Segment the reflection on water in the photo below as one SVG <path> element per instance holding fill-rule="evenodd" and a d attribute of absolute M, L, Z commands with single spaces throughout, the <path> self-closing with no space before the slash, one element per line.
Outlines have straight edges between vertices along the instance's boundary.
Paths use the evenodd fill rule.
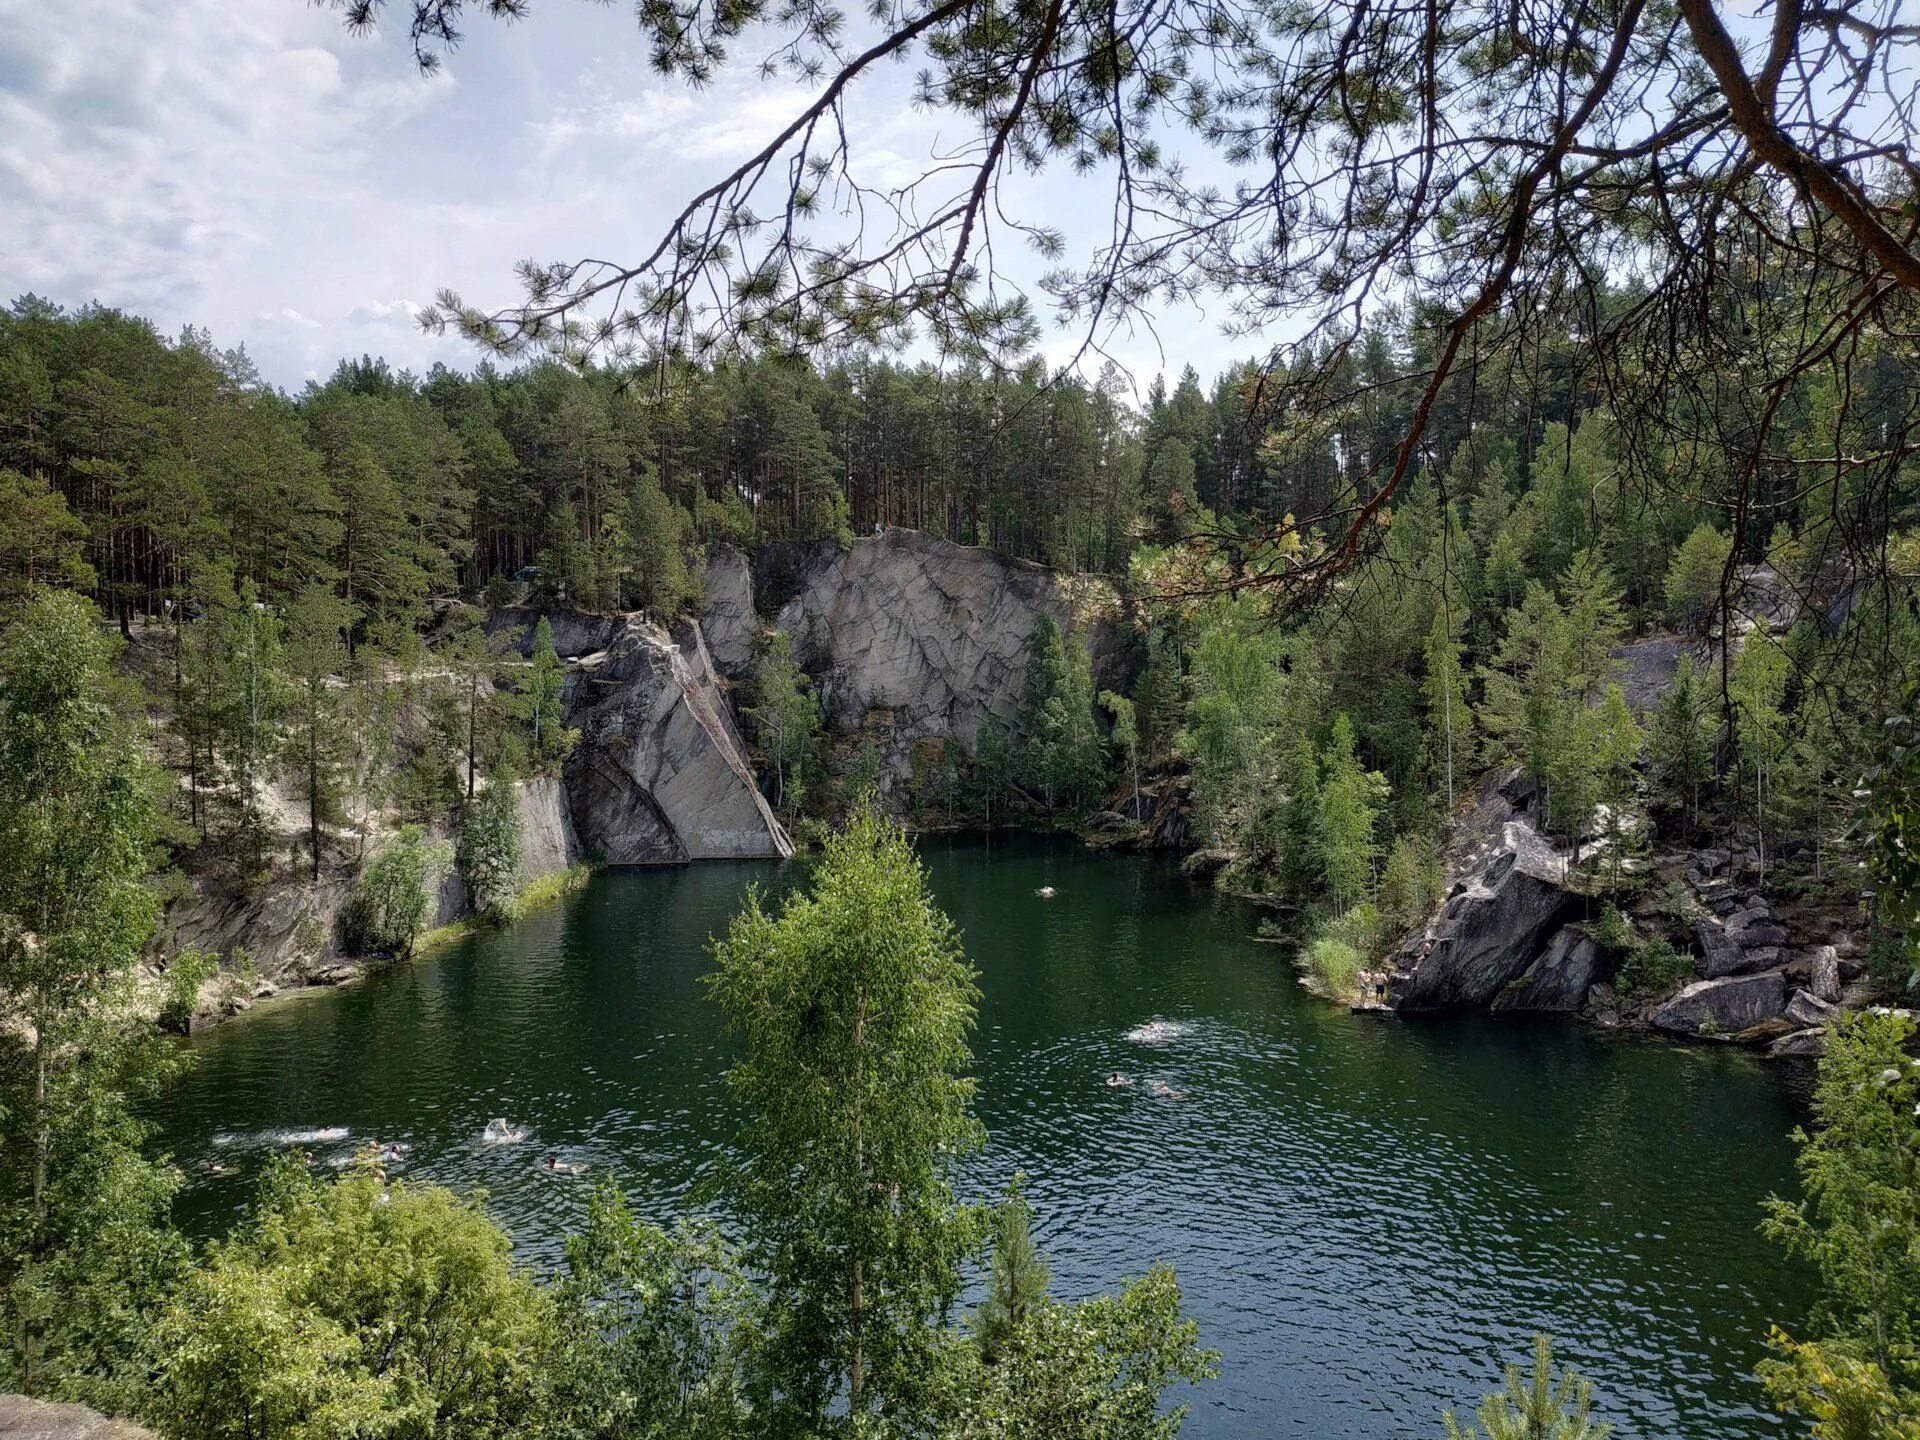
<path fill-rule="evenodd" d="M 1754 1234 L 1761 1196 L 1793 1185 L 1787 1132 L 1801 1119 L 1800 1080 L 1723 1048 L 1654 1046 L 1563 1023 L 1472 1018 L 1419 1024 L 1350 1014 L 1301 994 L 1275 947 L 1252 943 L 1246 908 L 1193 887 L 1164 865 L 1032 840 L 927 844 L 932 880 L 982 974 L 978 1104 L 992 1140 L 962 1178 L 962 1194 L 995 1189 L 1023 1169 L 1058 1293 L 1085 1294 L 1168 1259 L 1223 1361 L 1223 1378 L 1196 1392 L 1190 1437 L 1436 1435 L 1441 1407 L 1471 1405 L 1540 1329 L 1594 1380 L 1601 1412 L 1627 1434 L 1721 1439 L 1786 1433 L 1750 1377 L 1766 1324 L 1804 1315 L 1807 1280 Z M 200 1064 L 165 1107 L 165 1138 L 193 1182 L 182 1215 L 200 1233 L 215 1231 L 247 1200 L 260 1158 L 289 1143 L 340 1164 L 364 1143 L 400 1148 L 388 1171 L 484 1189 L 526 1259 L 548 1265 L 583 1214 L 591 1174 L 613 1171 L 651 1215 L 669 1217 L 732 1133 L 722 1075 L 732 1053 L 700 988 L 708 936 L 724 928 L 748 883 L 789 884 L 797 868 L 744 864 L 605 874 L 560 907 L 369 984 L 246 1017 L 195 1042 Z M 494 1118 L 526 1130 L 525 1144 L 487 1144 Z"/>

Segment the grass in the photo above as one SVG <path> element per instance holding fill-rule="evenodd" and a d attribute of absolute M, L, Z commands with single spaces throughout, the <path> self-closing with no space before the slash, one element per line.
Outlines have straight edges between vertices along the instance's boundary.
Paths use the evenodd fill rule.
<path fill-rule="evenodd" d="M 416 942 L 413 953 L 417 957 L 523 916 L 529 912 L 549 905 L 581 888 L 596 868 L 592 864 L 582 862 L 534 880 L 521 888 L 504 914 L 498 913 L 470 915 L 425 932 Z"/>

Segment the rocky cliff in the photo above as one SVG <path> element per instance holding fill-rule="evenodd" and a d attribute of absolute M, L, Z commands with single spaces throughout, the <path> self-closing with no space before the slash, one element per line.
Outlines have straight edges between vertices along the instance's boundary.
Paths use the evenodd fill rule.
<path fill-rule="evenodd" d="M 568 724 L 579 729 L 580 739 L 565 769 L 573 823 L 587 854 L 613 865 L 673 863 L 716 858 L 788 857 L 793 853 L 790 839 L 762 795 L 697 623 L 687 623 L 672 635 L 637 614 L 627 616 L 606 647 L 574 658 L 566 689 Z"/>
<path fill-rule="evenodd" d="M 1655 857 L 1648 885 L 1624 910 L 1636 942 L 1664 933 L 1679 941 L 1690 971 L 1663 993 L 1617 994 L 1613 981 L 1624 955 L 1602 948 L 1592 926 L 1600 905 L 1569 872 L 1568 858 L 1541 836 L 1526 812 L 1528 788 L 1512 770 L 1489 776 L 1456 819 L 1447 858 L 1450 885 L 1437 915 L 1403 941 L 1389 965 L 1388 1001 L 1405 1014 L 1470 1009 L 1582 1013 L 1602 1023 L 1739 1041 L 1785 1056 L 1818 1055 L 1828 1020 L 1841 1009 L 1869 1003 L 1854 911 L 1848 906 L 1770 900 L 1756 856 L 1719 849 L 1674 851 Z"/>
<path fill-rule="evenodd" d="M 830 727 L 866 735 L 878 748 L 883 794 L 895 795 L 913 773 L 916 753 L 951 740 L 971 756 L 989 714 L 1011 722 L 1020 703 L 1033 627 L 1044 613 L 1064 630 L 1080 630 L 1091 650 L 1098 683 L 1113 686 L 1122 664 L 1113 597 L 1102 581 L 1057 576 L 1040 566 L 908 530 L 894 529 L 844 545 L 818 545 L 784 557 L 777 581 L 764 559 L 758 569 L 737 553 L 721 551 L 708 562 L 702 625 L 714 659 L 728 676 L 741 677 L 751 662 L 754 635 L 767 623 L 790 637 L 797 661 L 815 678 Z"/>

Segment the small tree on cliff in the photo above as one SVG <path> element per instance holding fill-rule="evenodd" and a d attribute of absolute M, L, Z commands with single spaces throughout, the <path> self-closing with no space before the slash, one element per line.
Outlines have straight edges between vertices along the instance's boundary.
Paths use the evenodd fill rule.
<path fill-rule="evenodd" d="M 529 665 L 523 676 L 520 695 L 520 712 L 528 726 L 532 760 L 537 773 L 545 773 L 562 760 L 572 747 L 577 734 L 564 728 L 561 695 L 566 671 L 557 654 L 550 620 L 543 614 L 535 629 Z"/>
<path fill-rule="evenodd" d="M 747 712 L 757 726 L 762 750 L 775 767 L 776 805 L 793 812 L 804 802 L 806 775 L 812 763 L 821 724 L 819 707 L 810 691 L 808 678 L 793 657 L 791 642 L 786 634 L 774 633 L 757 655 L 753 673 L 756 702 Z"/>
<path fill-rule="evenodd" d="M 967 1070 L 977 994 L 974 975 L 901 829 L 865 808 L 825 845 L 810 886 L 771 911 L 755 892 L 716 949 L 712 990 L 745 1054 L 727 1076 L 745 1118 L 737 1154 L 722 1183 L 743 1226 L 748 1260 L 764 1287 L 763 1337 L 749 1389 L 775 1435 L 862 1428 L 880 1411 L 900 1418 L 920 1412 L 937 1366 L 941 1335 L 935 1323 L 959 1296 L 961 1263 L 981 1238 L 981 1214 L 956 1204 L 949 1181 L 952 1165 L 981 1142 Z"/>
<path fill-rule="evenodd" d="M 323 824 L 334 817 L 339 807 L 348 738 L 342 716 L 342 695 L 336 679 L 349 658 L 344 633 L 352 618 L 350 608 L 327 586 L 317 583 L 304 590 L 292 605 L 288 618 L 285 663 L 290 692 L 288 741 L 283 757 L 301 789 L 308 816 L 309 874 L 319 879 Z"/>

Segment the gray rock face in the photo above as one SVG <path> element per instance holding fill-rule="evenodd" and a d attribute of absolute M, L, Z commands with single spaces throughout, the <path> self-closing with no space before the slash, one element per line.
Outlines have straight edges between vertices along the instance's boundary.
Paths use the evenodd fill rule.
<path fill-rule="evenodd" d="M 1767 1051 L 1768 1059 L 1818 1059 L 1824 1055 L 1828 1030 L 1822 1026 L 1803 1029 L 1784 1035 L 1772 1042 Z"/>
<path fill-rule="evenodd" d="M 580 729 L 580 741 L 566 768 L 573 822 L 583 849 L 611 864 L 673 863 L 706 858 L 787 857 L 792 843 L 758 789 L 696 625 L 687 626 L 677 640 L 636 614 L 628 616 L 610 646 L 582 661 L 568 677 L 568 723 Z"/>
<path fill-rule="evenodd" d="M 1542 954 L 1547 939 L 1566 922 L 1580 901 L 1561 888 L 1564 867 L 1558 853 L 1523 819 L 1509 819 L 1501 826 L 1499 843 L 1462 874 L 1440 914 L 1422 931 L 1408 938 L 1394 959 L 1388 997 L 1395 1008 L 1409 1012 L 1430 1012 L 1487 1007 Z"/>
<path fill-rule="evenodd" d="M 338 957 L 337 921 L 351 891 L 350 879 L 330 875 L 317 882 L 276 883 L 252 893 L 234 894 L 215 889 L 197 891 L 167 908 L 165 951 L 196 949 L 231 960 L 236 949 L 244 949 L 263 977 L 282 985 L 303 983 L 308 972 Z"/>
<path fill-rule="evenodd" d="M 1806 990 L 1795 991 L 1785 1011 L 1786 1018 L 1804 1028 L 1820 1027 L 1840 1013 L 1838 1006 L 1822 999 Z"/>
<path fill-rule="evenodd" d="M 521 876 L 524 883 L 565 871 L 581 858 L 582 851 L 574 826 L 566 789 L 558 778 L 544 777 L 522 783 L 518 788 L 518 808 L 521 832 Z"/>
<path fill-rule="evenodd" d="M 1043 612 L 1068 630 L 1078 619 L 1068 586 L 1039 566 L 902 529 L 856 540 L 850 547 L 823 547 L 801 564 L 798 589 L 779 611 L 776 626 L 792 638 L 800 663 L 822 678 L 821 697 L 833 720 L 844 728 L 881 729 L 882 766 L 896 776 L 904 774 L 914 742 L 952 739 L 972 754 L 988 714 L 1013 719 L 1025 681 L 1031 631 Z M 1111 624 L 1098 622 L 1086 627 L 1097 676 L 1109 665 L 1115 639 Z M 869 720 L 878 711 L 886 716 L 879 728 Z"/>
<path fill-rule="evenodd" d="M 545 612 L 552 631 L 555 651 L 562 659 L 580 658 L 605 649 L 619 636 L 626 623 L 625 616 L 594 614 L 558 608 Z M 488 616 L 487 629 L 491 635 L 507 630 L 520 631 L 520 653 L 530 654 L 541 611 L 522 608 L 507 608 Z"/>
<path fill-rule="evenodd" d="M 1784 1015 L 1786 1008 L 1784 975 L 1777 971 L 1704 980 L 1688 985 L 1654 1011 L 1649 1019 L 1656 1028 L 1675 1033 L 1698 1034 L 1706 1020 L 1719 1033 L 1733 1034 Z"/>
<path fill-rule="evenodd" d="M 1605 979 L 1605 961 L 1599 946 L 1588 934 L 1575 926 L 1564 926 L 1549 940 L 1546 947 L 1517 980 L 1508 984 L 1494 997 L 1491 1008 L 1496 1012 L 1517 1011 L 1571 1012 L 1581 1009 L 1592 986 Z"/>
<path fill-rule="evenodd" d="M 1810 961 L 1811 986 L 1814 997 L 1827 1002 L 1837 1002 L 1841 996 L 1840 963 L 1837 948 L 1830 944 L 1823 944 L 1815 948 Z"/>
<path fill-rule="evenodd" d="M 155 1440 L 151 1432 L 128 1422 L 104 1417 L 79 1405 L 50 1403 L 10 1394 L 0 1396 L 0 1435 L 19 1440 Z"/>
<path fill-rule="evenodd" d="M 735 678 L 745 673 L 751 664 L 754 639 L 760 628 L 755 606 L 752 567 L 746 555 L 730 547 L 718 547 L 711 551 L 706 562 L 703 585 L 704 605 L 701 614 L 701 626 L 712 660 L 722 673 Z"/>

